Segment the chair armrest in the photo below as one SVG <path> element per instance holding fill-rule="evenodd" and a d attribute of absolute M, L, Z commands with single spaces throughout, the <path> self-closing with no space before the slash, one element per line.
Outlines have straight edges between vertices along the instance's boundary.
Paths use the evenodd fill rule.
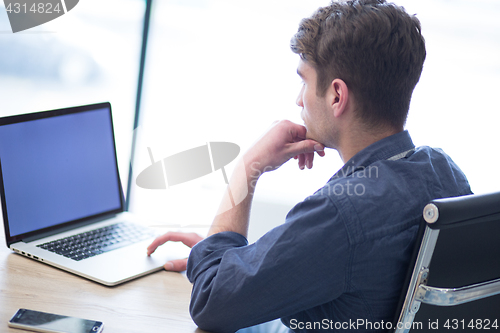
<path fill-rule="evenodd" d="M 497 279 L 481 283 L 458 288 L 438 288 L 420 284 L 415 296 L 416 300 L 426 304 L 441 306 L 453 306 L 500 294 L 500 279 Z"/>

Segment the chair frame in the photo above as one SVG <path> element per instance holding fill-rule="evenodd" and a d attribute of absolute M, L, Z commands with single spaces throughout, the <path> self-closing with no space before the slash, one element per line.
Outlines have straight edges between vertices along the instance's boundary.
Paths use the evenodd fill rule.
<path fill-rule="evenodd" d="M 500 217 L 500 192 L 486 195 L 474 195 L 456 198 L 451 198 L 435 200 L 425 206 L 423 212 L 423 218 L 425 225 L 425 229 L 415 263 L 402 308 L 394 329 L 394 333 L 406 333 L 410 331 L 416 314 L 422 303 L 439 306 L 454 306 L 500 294 L 500 278 L 458 288 L 438 288 L 427 285 L 430 264 L 441 228 L 450 227 L 469 223 L 473 220 L 477 222 L 490 221 Z M 475 217 L 467 213 L 462 215 L 471 205 L 465 205 L 462 212 L 451 211 L 451 207 L 456 208 L 457 204 L 466 197 L 475 208 L 482 200 L 486 199 L 487 204 L 482 206 L 488 207 L 484 212 L 484 216 Z M 440 222 L 440 212 L 443 218 Z M 494 207 L 496 201 L 498 208 Z"/>

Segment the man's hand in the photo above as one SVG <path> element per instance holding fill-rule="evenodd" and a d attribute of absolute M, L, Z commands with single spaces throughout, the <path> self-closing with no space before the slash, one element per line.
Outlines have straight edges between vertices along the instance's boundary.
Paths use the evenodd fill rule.
<path fill-rule="evenodd" d="M 229 187 L 224 196 L 218 213 L 209 229 L 208 236 L 219 232 L 230 231 L 239 233 L 247 238 L 251 203 L 257 180 L 263 173 L 276 169 L 293 157 L 297 157 L 299 161 L 299 166 L 302 170 L 306 166 L 311 169 L 315 151 L 321 156 L 324 156 L 324 146 L 316 141 L 306 138 L 307 131 L 305 127 L 286 120 L 275 122 L 269 130 L 250 147 L 236 166 L 229 182 Z M 244 198 L 236 206 L 232 205 L 232 198 Z"/>
<path fill-rule="evenodd" d="M 287 120 L 283 120 L 274 123 L 272 127 L 254 144 L 244 156 L 245 164 L 249 165 L 253 171 L 260 171 L 260 175 L 265 172 L 277 169 L 291 158 L 298 159 L 299 169 L 305 169 L 303 167 L 312 168 L 315 151 L 319 156 L 324 156 L 324 145 L 311 139 L 306 139 L 306 134 L 307 130 L 304 126 L 296 124 Z"/>
<path fill-rule="evenodd" d="M 147 255 L 149 256 L 155 251 L 157 247 L 169 241 L 181 242 L 191 248 L 204 238 L 195 233 L 169 232 L 167 233 L 158 237 L 151 243 L 147 249 Z M 175 271 L 180 272 L 186 270 L 187 264 L 187 258 L 182 259 L 174 260 L 167 262 L 164 266 L 165 270 L 171 271 Z"/>

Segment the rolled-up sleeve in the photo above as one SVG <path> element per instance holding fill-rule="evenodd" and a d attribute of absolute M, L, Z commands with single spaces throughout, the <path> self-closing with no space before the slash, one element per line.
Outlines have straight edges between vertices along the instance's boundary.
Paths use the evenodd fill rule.
<path fill-rule="evenodd" d="M 187 275 L 193 286 L 190 311 L 194 321 L 200 328 L 215 332 L 233 332 L 239 329 L 293 314 L 322 304 L 338 297 L 345 288 L 349 257 L 349 245 L 347 233 L 341 215 L 328 197 L 315 194 L 294 207 L 287 216 L 285 223 L 269 232 L 253 244 L 248 245 L 246 238 L 239 234 L 231 232 L 224 232 L 212 235 L 196 245 L 192 250 L 188 260 Z"/>

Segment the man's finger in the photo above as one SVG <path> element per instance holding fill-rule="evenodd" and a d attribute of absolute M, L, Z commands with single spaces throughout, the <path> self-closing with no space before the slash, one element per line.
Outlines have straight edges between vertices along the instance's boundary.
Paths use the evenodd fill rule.
<path fill-rule="evenodd" d="M 306 153 L 305 155 L 305 159 L 306 167 L 309 169 L 311 169 L 313 165 L 314 153 Z"/>
<path fill-rule="evenodd" d="M 172 232 L 168 232 L 163 235 L 159 236 L 148 246 L 147 250 L 147 254 L 150 255 L 155 251 L 157 247 L 169 241 L 174 241 L 179 242 L 179 241 L 191 248 L 204 238 L 195 233 Z"/>
<path fill-rule="evenodd" d="M 306 139 L 301 141 L 293 143 L 288 144 L 287 148 L 287 152 L 290 157 L 292 157 L 298 155 L 311 153 L 318 152 L 321 156 L 322 152 L 324 155 L 324 145 L 321 144 L 316 141 L 310 139 Z"/>
<path fill-rule="evenodd" d="M 301 170 L 303 170 L 305 166 L 305 158 L 304 154 L 300 154 L 298 158 L 298 165 Z"/>
<path fill-rule="evenodd" d="M 187 258 L 183 259 L 174 260 L 167 262 L 164 266 L 165 270 L 170 271 L 181 272 L 186 270 L 187 268 Z"/>
<path fill-rule="evenodd" d="M 157 237 L 158 238 L 154 239 L 152 243 L 148 246 L 147 251 L 148 256 L 152 254 L 156 249 L 159 246 L 170 240 L 170 232 L 167 232 L 167 233 Z"/>
<path fill-rule="evenodd" d="M 301 125 L 291 122 L 287 122 L 286 125 L 290 127 L 289 132 L 294 142 L 304 140 L 306 137 L 307 130 L 305 126 Z"/>

